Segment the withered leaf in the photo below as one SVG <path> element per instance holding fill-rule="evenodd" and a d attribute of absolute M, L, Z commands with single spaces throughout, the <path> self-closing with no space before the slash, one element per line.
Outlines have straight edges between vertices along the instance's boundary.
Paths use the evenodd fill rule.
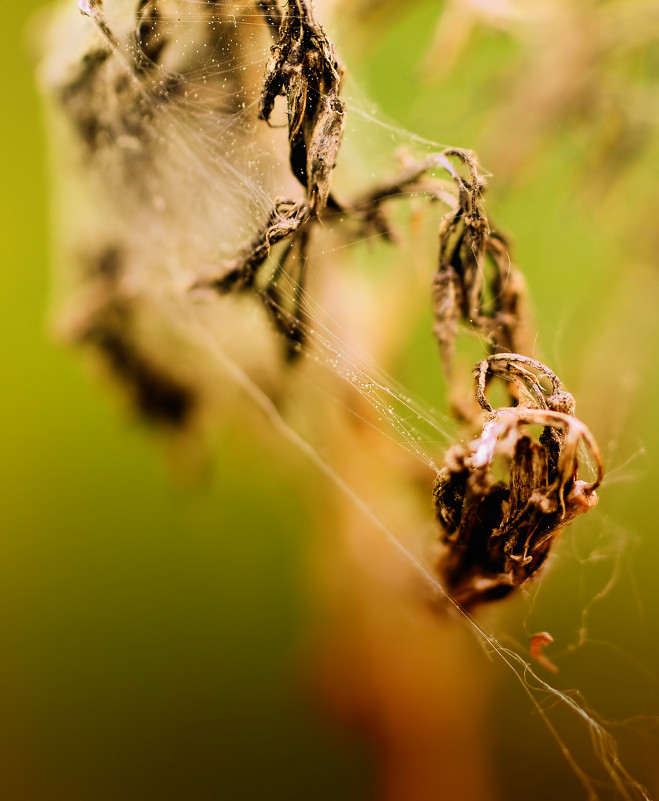
<path fill-rule="evenodd" d="M 304 0 L 290 0 L 279 30 L 279 39 L 273 47 L 266 69 L 259 113 L 262 119 L 269 121 L 273 111 L 276 98 L 281 95 L 287 98 L 291 169 L 294 175 L 306 188 L 312 211 L 316 214 L 326 206 L 330 192 L 330 179 L 341 142 L 344 122 L 344 106 L 339 97 L 343 69 L 335 54 L 333 46 L 322 28 L 314 19 L 309 3 Z"/>

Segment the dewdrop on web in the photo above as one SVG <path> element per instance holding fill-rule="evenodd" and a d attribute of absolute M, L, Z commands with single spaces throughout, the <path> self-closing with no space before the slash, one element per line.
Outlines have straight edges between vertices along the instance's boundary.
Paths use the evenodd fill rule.
<path fill-rule="evenodd" d="M 51 17 L 49 46 L 41 72 L 57 155 L 52 159 L 57 187 L 55 325 L 64 337 L 95 354 L 141 417 L 167 431 L 205 430 L 246 393 L 275 427 L 310 458 L 430 591 L 435 602 L 465 618 L 481 640 L 520 676 L 531 675 L 526 661 L 503 648 L 470 617 L 470 612 L 512 593 L 539 574 L 558 536 L 576 517 L 594 508 L 604 470 L 599 448 L 587 425 L 576 417 L 574 400 L 551 369 L 532 357 L 525 284 L 506 239 L 487 219 L 483 204 L 486 182 L 475 152 L 453 146 L 419 156 L 401 153 L 389 172 L 352 195 L 333 181 L 350 110 L 343 97 L 347 69 L 307 0 L 256 3 L 190 2 L 190 0 L 81 0 L 62 4 Z M 463 427 L 463 439 L 449 446 L 448 422 L 429 413 L 365 354 L 363 344 L 351 336 L 365 320 L 406 319 L 404 314 L 371 316 L 382 306 L 383 287 L 351 276 L 338 264 L 342 250 L 371 240 L 394 248 L 400 238 L 396 206 L 423 198 L 429 207 L 440 207 L 437 251 L 424 293 L 416 296 L 432 303 L 438 360 L 427 369 L 444 369 L 455 420 Z M 541 686 L 578 716 L 601 747 L 604 770 L 615 781 L 629 787 L 628 798 L 645 796 L 621 767 L 608 734 L 572 700 L 538 679 Z M 415 506 L 413 526 L 395 511 L 383 522 L 377 507 L 388 493 L 369 484 L 424 486 L 427 507 Z M 333 449 L 304 433 L 290 410 L 295 399 L 287 396 L 305 386 L 313 398 L 309 430 L 328 433 Z M 484 347 L 474 374 L 464 376 L 454 356 L 460 332 L 469 331 Z M 419 555 L 407 538 L 397 532 L 406 525 L 410 532 L 423 519 L 438 527 L 432 554 Z M 396 276 L 387 303 L 400 312 L 409 278 Z M 505 402 L 496 410 L 485 396 L 493 379 L 505 383 Z M 341 422 L 335 443 L 326 406 L 338 406 Z M 579 446 L 589 449 L 595 476 L 582 477 L 587 468 Z M 371 343 L 387 340 L 389 325 L 368 333 Z M 592 782 L 577 764 L 570 763 L 593 798 Z M 370 454 L 371 461 L 357 480 L 350 469 Z M 326 393 L 313 418 L 315 399 Z"/>

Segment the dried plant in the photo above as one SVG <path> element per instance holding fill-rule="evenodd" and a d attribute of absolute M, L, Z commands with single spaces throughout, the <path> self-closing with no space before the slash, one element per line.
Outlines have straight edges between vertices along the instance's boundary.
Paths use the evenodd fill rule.
<path fill-rule="evenodd" d="M 540 362 L 514 354 L 499 354 L 483 361 L 476 367 L 477 399 L 487 414 L 480 436 L 465 444 L 456 444 L 447 451 L 444 467 L 438 476 L 434 490 L 437 517 L 442 525 L 448 550 L 441 567 L 451 593 L 466 609 L 482 602 L 504 597 L 534 576 L 545 561 L 555 537 L 579 515 L 588 511 L 597 503 L 596 489 L 602 478 L 602 461 L 597 444 L 584 424 L 574 417 L 574 402 L 553 373 Z M 490 375 L 506 376 L 533 399 L 494 411 L 485 397 L 485 382 Z M 579 447 L 582 441 L 589 447 L 597 466 L 597 477 L 592 483 L 578 479 Z M 537 440 L 528 432 L 532 426 L 542 426 L 542 431 Z M 542 390 L 540 379 L 550 380 L 552 386 L 549 394 Z"/>
<path fill-rule="evenodd" d="M 435 334 L 439 342 L 445 373 L 450 376 L 454 349 L 460 321 L 468 321 L 475 331 L 484 336 L 492 351 L 516 352 L 523 347 L 528 323 L 523 306 L 525 288 L 520 273 L 511 261 L 507 242 L 503 236 L 491 230 L 482 206 L 481 197 L 486 185 L 483 177 L 479 174 L 478 163 L 474 154 L 467 151 L 454 149 L 445 151 L 445 155 L 458 157 L 468 167 L 468 177 L 453 173 L 458 189 L 458 205 L 442 221 L 439 236 L 439 264 L 433 280 L 433 307 L 435 322 Z"/>
<path fill-rule="evenodd" d="M 290 166 L 294 175 L 306 188 L 308 202 L 312 213 L 317 213 L 326 207 L 330 192 L 330 177 L 335 164 L 342 137 L 344 121 L 344 106 L 339 97 L 343 68 L 336 57 L 332 44 L 314 18 L 308 0 L 293 0 L 288 5 L 279 29 L 278 38 L 266 67 L 259 109 L 259 117 L 268 122 L 272 114 L 276 98 L 282 94 L 287 98 L 288 126 L 290 149 Z"/>

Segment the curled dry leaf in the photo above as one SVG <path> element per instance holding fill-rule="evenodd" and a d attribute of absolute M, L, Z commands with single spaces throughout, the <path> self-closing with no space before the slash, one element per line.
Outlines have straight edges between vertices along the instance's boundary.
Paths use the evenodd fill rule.
<path fill-rule="evenodd" d="M 456 340 L 461 320 L 486 337 L 491 352 L 502 351 L 516 352 L 521 349 L 526 320 L 522 307 L 525 293 L 524 280 L 510 259 L 507 242 L 502 235 L 491 230 L 483 208 L 482 197 L 486 184 L 480 173 L 476 157 L 471 151 L 457 149 L 445 150 L 443 155 L 456 157 L 467 169 L 468 173 L 465 177 L 455 170 L 452 174 L 458 189 L 458 205 L 445 216 L 440 228 L 438 268 L 433 279 L 433 293 L 434 331 L 439 344 L 445 373 L 450 376 Z"/>
<path fill-rule="evenodd" d="M 278 259 L 273 273 L 265 287 L 257 288 L 257 296 L 264 304 L 278 329 L 285 337 L 287 358 L 292 358 L 298 353 L 303 340 L 301 301 L 306 269 L 306 252 L 309 236 L 308 227 L 328 205 L 339 208 L 330 195 L 330 183 L 342 137 L 344 121 L 344 106 L 339 97 L 343 68 L 336 56 L 331 42 L 313 16 L 310 5 L 304 0 L 290 0 L 283 15 L 275 3 L 259 3 L 259 7 L 277 38 L 266 66 L 259 106 L 259 117 L 269 123 L 277 97 L 284 95 L 287 99 L 290 167 L 293 174 L 306 189 L 306 199 L 298 202 L 279 199 L 261 230 L 238 258 L 225 265 L 225 275 L 209 284 L 220 292 L 252 288 L 258 271 L 270 255 L 272 246 L 290 237 L 290 242 Z M 283 275 L 293 280 L 294 298 L 287 308 L 275 280 Z M 291 269 L 290 263 L 294 255 L 298 267 Z"/>
<path fill-rule="evenodd" d="M 342 137 L 344 121 L 344 106 L 339 98 L 343 69 L 335 54 L 333 46 L 322 28 L 314 19 L 309 3 L 304 0 L 290 0 L 279 29 L 279 37 L 267 62 L 259 114 L 267 122 L 271 117 L 277 96 L 284 95 L 287 100 L 291 171 L 306 188 L 312 212 L 318 212 L 326 206 L 330 192 L 330 177 L 335 164 Z"/>

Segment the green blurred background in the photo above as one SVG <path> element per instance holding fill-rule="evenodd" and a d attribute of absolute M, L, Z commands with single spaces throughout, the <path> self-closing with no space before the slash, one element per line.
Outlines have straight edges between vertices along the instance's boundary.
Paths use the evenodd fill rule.
<path fill-rule="evenodd" d="M 56 346 L 47 333 L 49 241 L 46 142 L 27 34 L 28 18 L 38 6 L 2 1 L 2 35 L 2 267 L 4 391 L 0 394 L 4 424 L 0 489 L 0 797 L 17 801 L 63 799 L 363 799 L 372 796 L 372 764 L 364 744 L 328 724 L 306 683 L 304 643 L 311 622 L 305 577 L 306 541 L 317 486 L 298 487 L 309 466 L 272 432 L 231 419 L 218 435 L 213 476 L 194 488 L 178 482 L 157 439 L 123 414 L 110 392 L 90 376 L 76 354 Z M 437 17 L 437 3 L 419 2 L 407 13 L 381 23 L 365 52 L 357 31 L 344 32 L 344 57 L 361 86 L 399 125 L 431 139 L 475 148 L 491 172 L 488 209 L 514 239 L 518 261 L 527 276 L 543 352 L 578 400 L 579 411 L 604 446 L 610 476 L 597 511 L 565 537 L 552 570 L 532 598 L 518 598 L 487 619 L 500 638 L 525 649 L 529 634 L 545 628 L 554 635 L 561 670 L 556 685 L 580 690 L 589 707 L 611 722 L 630 770 L 658 793 L 658 592 L 659 541 L 653 502 L 657 494 L 657 315 L 656 141 L 650 138 L 641 155 L 626 162 L 615 148 L 607 157 L 608 118 L 567 116 L 543 132 L 542 140 L 518 169 L 498 178 L 496 159 L 505 154 L 487 118 L 521 63 L 520 50 L 510 36 L 476 25 L 459 69 L 441 80 L 419 73 L 419 55 L 428 49 Z M 585 796 L 520 687 L 494 662 L 498 687 L 493 703 L 491 748 L 502 799 L 579 799 Z M 433 349 L 427 318 L 412 332 L 402 378 L 422 394 Z M 656 77 L 656 57 L 640 56 L 609 67 L 615 77 L 639 83 Z M 586 735 L 572 719 L 560 719 L 562 732 L 586 767 L 591 767 Z M 249 480 L 257 472 L 259 503 Z M 266 470 L 276 453 L 280 470 Z M 613 587 L 597 598 L 615 572 Z"/>

